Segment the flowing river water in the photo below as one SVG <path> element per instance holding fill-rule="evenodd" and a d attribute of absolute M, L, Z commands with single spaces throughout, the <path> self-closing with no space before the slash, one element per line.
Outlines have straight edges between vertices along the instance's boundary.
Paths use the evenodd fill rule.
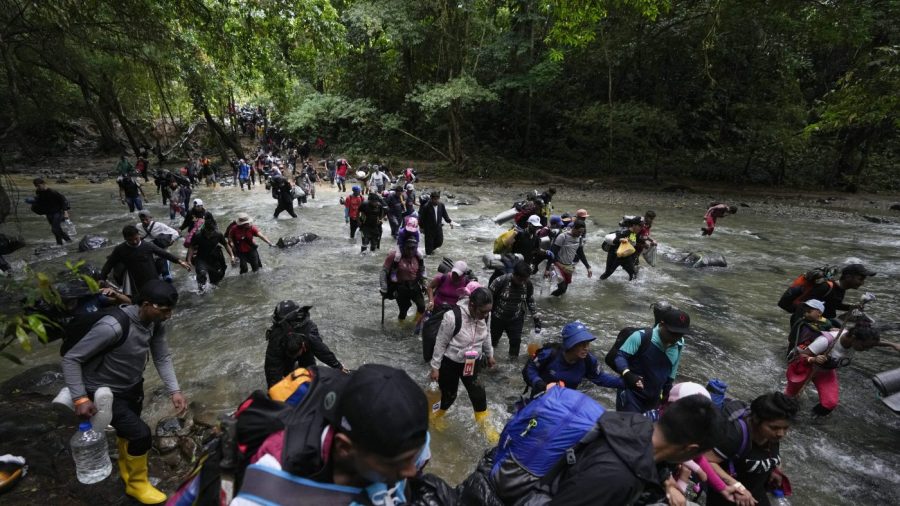
<path fill-rule="evenodd" d="M 857 258 L 878 272 L 863 288 L 879 296 L 868 310 L 877 321 L 900 321 L 898 292 L 900 225 L 870 224 L 852 213 L 764 203 L 760 198 L 721 221 L 713 238 L 700 238 L 699 229 L 708 197 L 561 188 L 554 203 L 557 210 L 589 209 L 586 252 L 596 275 L 590 280 L 579 266 L 574 283 L 562 298 L 551 298 L 535 277 L 538 307 L 544 322 L 544 339 L 556 338 L 563 324 L 580 318 L 598 337 L 591 350 L 601 357 L 620 328 L 651 323 L 650 303 L 664 298 L 690 313 L 694 331 L 687 339 L 680 372 L 684 378 L 702 382 L 715 376 L 729 382 L 729 395 L 749 401 L 758 394 L 784 387 L 783 350 L 788 316 L 774 304 L 796 274 L 822 264 Z M 260 247 L 264 270 L 241 278 L 232 267 L 219 287 L 201 296 L 192 275 L 173 265 L 181 300 L 167 328 L 181 387 L 197 409 L 226 412 L 263 384 L 264 335 L 276 302 L 286 298 L 314 306 L 311 313 L 323 337 L 342 362 L 352 369 L 370 361 L 401 367 L 425 385 L 427 371 L 411 324 L 397 324 L 395 303 L 388 301 L 383 327 L 377 277 L 391 240 L 386 224 L 381 252 L 359 255 L 359 239 L 350 242 L 337 192 L 325 185 L 296 218 L 272 219 L 275 202 L 261 186 L 245 192 L 229 187 L 195 189 L 223 228 L 239 211 L 247 211 L 273 243 L 280 237 L 315 232 L 321 239 L 289 249 Z M 794 505 L 892 504 L 900 497 L 900 419 L 877 399 L 870 375 L 900 365 L 900 356 L 877 350 L 856 356 L 851 367 L 840 370 L 841 406 L 824 422 L 811 422 L 808 411 L 816 401 L 813 387 L 802 394 L 803 414 L 782 445 L 783 466 L 795 486 Z M 442 256 L 465 260 L 486 281 L 480 258 L 503 229 L 489 219 L 533 187 L 496 186 L 470 180 L 464 186 L 434 185 L 458 196 L 446 199 L 450 216 L 462 226 L 451 230 L 445 226 L 445 245 L 426 261 L 428 275 L 434 274 Z M 726 256 L 729 267 L 696 270 L 660 260 L 655 268 L 644 267 L 634 283 L 620 270 L 607 281 L 599 281 L 606 255 L 599 249 L 604 234 L 610 232 L 623 214 L 640 214 L 652 207 L 659 215 L 652 231 L 663 253 L 718 251 Z M 467 396 L 461 392 L 445 431 L 433 434 L 431 471 L 456 484 L 470 472 L 488 445 L 475 426 Z M 117 200 L 114 183 L 52 185 L 69 197 L 79 238 L 86 234 L 101 235 L 118 244 L 122 226 L 138 221 Z M 509 409 L 523 388 L 521 371 L 525 358 L 510 362 L 505 337 L 497 350 L 498 366 L 484 373 L 492 419 L 498 430 L 509 416 Z M 47 222 L 20 204 L 19 225 L 7 222 L 2 231 L 8 234 L 23 233 L 30 246 L 8 257 L 18 269 L 36 245 L 53 244 Z M 74 242 L 63 249 L 52 249 L 36 267 L 57 273 L 64 259 L 86 259 L 99 268 L 110 249 L 79 254 Z M 172 413 L 155 371 L 147 371 L 145 419 L 152 423 Z M 21 355 L 26 367 L 5 363 L 0 370 L 1 381 L 31 366 L 58 361 L 58 343 Z M 147 190 L 151 210 L 160 221 L 169 221 L 151 182 Z M 614 406 L 614 392 L 590 385 L 585 391 L 606 406 Z M 861 292 L 849 291 L 847 301 L 854 302 Z M 28 192 L 31 187 L 23 178 L 19 183 Z M 457 199 L 466 199 L 471 205 L 457 205 Z M 171 251 L 184 254 L 179 243 Z"/>

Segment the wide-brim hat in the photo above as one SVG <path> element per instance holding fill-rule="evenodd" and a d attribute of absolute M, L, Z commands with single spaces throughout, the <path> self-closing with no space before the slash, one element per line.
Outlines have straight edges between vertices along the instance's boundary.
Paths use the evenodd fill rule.
<path fill-rule="evenodd" d="M 253 219 L 246 213 L 238 213 L 236 217 L 236 222 L 238 225 L 242 225 L 250 223 L 252 223 Z"/>

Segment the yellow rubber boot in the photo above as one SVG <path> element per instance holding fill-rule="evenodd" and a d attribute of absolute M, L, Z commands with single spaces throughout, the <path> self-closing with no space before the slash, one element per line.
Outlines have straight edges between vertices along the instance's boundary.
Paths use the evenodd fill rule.
<path fill-rule="evenodd" d="M 489 410 L 474 413 L 475 419 L 490 444 L 495 446 L 499 441 L 499 435 L 489 420 Z"/>
<path fill-rule="evenodd" d="M 445 416 L 448 410 L 441 409 L 436 410 L 438 411 L 433 411 L 430 413 L 429 420 L 431 426 L 437 431 L 441 432 L 447 428 L 447 422 Z"/>
<path fill-rule="evenodd" d="M 119 458 L 118 459 L 118 466 L 120 474 L 127 487 L 128 481 L 128 469 L 126 463 L 127 449 L 128 441 L 125 439 L 117 437 L 117 446 Z"/>
<path fill-rule="evenodd" d="M 125 465 L 127 469 L 126 494 L 143 504 L 158 504 L 166 501 L 167 497 L 164 493 L 153 487 L 149 480 L 148 473 L 148 454 L 137 456 L 132 456 L 125 452 L 124 457 Z"/>

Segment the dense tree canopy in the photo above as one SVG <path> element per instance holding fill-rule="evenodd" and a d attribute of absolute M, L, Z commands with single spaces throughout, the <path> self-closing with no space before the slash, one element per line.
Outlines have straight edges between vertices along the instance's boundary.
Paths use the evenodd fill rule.
<path fill-rule="evenodd" d="M 226 156 L 242 154 L 229 104 L 265 105 L 275 125 L 299 137 L 322 136 L 340 153 L 440 160 L 460 170 L 499 175 L 500 168 L 516 164 L 574 175 L 632 174 L 654 179 L 690 176 L 744 182 L 842 187 L 900 187 L 896 166 L 900 120 L 900 3 L 890 0 L 418 0 L 49 0 L 0 0 L 0 95 L 7 106 L 0 113 L 3 139 L 19 146 L 62 147 L 71 136 L 72 120 L 89 118 L 99 135 L 103 150 L 136 150 L 140 145 L 169 144 L 189 125 L 201 120 L 208 128 L 207 150 Z"/>

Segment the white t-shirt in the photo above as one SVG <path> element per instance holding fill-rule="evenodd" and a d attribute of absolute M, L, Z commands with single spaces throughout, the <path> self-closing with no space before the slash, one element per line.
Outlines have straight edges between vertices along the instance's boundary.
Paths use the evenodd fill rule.
<path fill-rule="evenodd" d="M 826 352 L 831 344 L 836 338 L 839 330 L 825 331 L 811 343 L 807 349 L 814 354 L 818 355 Z M 838 339 L 830 351 L 829 355 L 839 367 L 848 366 L 852 358 L 853 352 L 853 348 L 845 348 Z"/>

